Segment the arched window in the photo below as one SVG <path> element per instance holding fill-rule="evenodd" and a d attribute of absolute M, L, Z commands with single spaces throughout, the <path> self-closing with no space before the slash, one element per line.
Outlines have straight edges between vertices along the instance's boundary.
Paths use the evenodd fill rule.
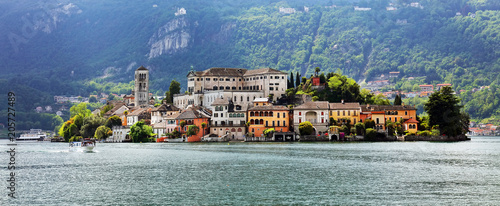
<path fill-rule="evenodd" d="M 221 86 L 220 85 L 219 90 L 223 90 L 224 88 L 225 87 Z"/>
<path fill-rule="evenodd" d="M 250 112 L 250 116 L 253 117 L 254 116 L 254 112 L 252 112 L 254 111 Z"/>
<path fill-rule="evenodd" d="M 217 90 L 217 86 L 213 86 L 213 90 Z"/>
<path fill-rule="evenodd" d="M 242 132 L 242 129 L 240 128 L 238 128 L 237 132 Z"/>
<path fill-rule="evenodd" d="M 251 119 L 250 122 L 250 124 L 255 124 L 255 123 L 254 119 Z"/>
<path fill-rule="evenodd" d="M 230 87 L 228 86 L 225 87 L 226 90 L 230 90 Z"/>

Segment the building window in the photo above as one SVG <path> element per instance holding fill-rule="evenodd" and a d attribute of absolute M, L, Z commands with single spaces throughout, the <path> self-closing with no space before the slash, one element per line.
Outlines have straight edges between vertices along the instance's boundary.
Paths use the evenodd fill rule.
<path fill-rule="evenodd" d="M 405 115 L 408 115 L 407 112 L 408 111 L 405 111 Z"/>
<path fill-rule="evenodd" d="M 355 110 L 354 112 L 354 116 L 357 116 L 357 114 Z"/>
<path fill-rule="evenodd" d="M 321 112 L 321 115 L 324 115 L 324 112 Z"/>
<path fill-rule="evenodd" d="M 277 126 L 280 127 L 280 123 L 281 122 L 277 121 Z"/>
<path fill-rule="evenodd" d="M 345 111 L 343 111 L 343 116 L 345 116 Z"/>
<path fill-rule="evenodd" d="M 286 116 L 284 112 L 283 114 L 283 118 L 286 118 Z"/>
<path fill-rule="evenodd" d="M 350 116 L 350 109 L 348 112 L 348 116 Z"/>
<path fill-rule="evenodd" d="M 286 121 L 283 121 L 283 127 L 286 127 Z"/>
<path fill-rule="evenodd" d="M 340 116 L 340 111 L 338 109 L 337 114 L 337 116 Z"/>
<path fill-rule="evenodd" d="M 277 113 L 277 118 L 280 118 L 280 113 Z"/>
<path fill-rule="evenodd" d="M 301 114 L 301 112 L 299 112 L 299 117 Z"/>

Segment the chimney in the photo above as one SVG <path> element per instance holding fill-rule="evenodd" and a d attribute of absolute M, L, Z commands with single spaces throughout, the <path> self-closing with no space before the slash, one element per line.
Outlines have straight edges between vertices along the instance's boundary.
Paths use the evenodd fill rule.
<path fill-rule="evenodd" d="M 344 104 L 344 99 L 343 100 L 342 98 L 341 103 Z"/>

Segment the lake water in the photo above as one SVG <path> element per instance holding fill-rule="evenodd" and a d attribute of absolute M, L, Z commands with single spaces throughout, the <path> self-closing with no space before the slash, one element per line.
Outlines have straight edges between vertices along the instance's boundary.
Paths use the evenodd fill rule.
<path fill-rule="evenodd" d="M 0 190 L 0 205 L 18 204 L 23 205 L 47 204 L 54 205 L 146 205 L 178 204 L 183 205 L 281 205 L 285 204 L 314 205 L 322 204 L 337 205 L 489 205 L 500 204 L 500 137 L 472 137 L 472 141 L 451 143 L 409 142 L 370 143 L 197 143 L 150 143 L 144 144 L 118 143 L 98 144 L 94 153 L 70 152 L 67 143 L 19 143 L 16 149 L 16 196 L 15 200 L 7 197 L 8 153 L 2 153 L 0 157 L 2 186 Z M 8 150 L 6 140 L 0 140 L 1 151 Z"/>

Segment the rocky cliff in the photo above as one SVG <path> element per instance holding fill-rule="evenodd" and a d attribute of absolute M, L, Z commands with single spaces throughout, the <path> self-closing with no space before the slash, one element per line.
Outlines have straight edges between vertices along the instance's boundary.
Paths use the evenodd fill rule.
<path fill-rule="evenodd" d="M 163 54 L 170 54 L 178 52 L 187 47 L 193 43 L 192 33 L 192 29 L 190 27 L 190 22 L 186 18 L 182 17 L 170 21 L 165 24 L 159 28 L 157 32 L 153 34 L 149 40 L 148 45 L 150 45 L 150 50 L 148 55 L 149 59 L 157 57 Z"/>

